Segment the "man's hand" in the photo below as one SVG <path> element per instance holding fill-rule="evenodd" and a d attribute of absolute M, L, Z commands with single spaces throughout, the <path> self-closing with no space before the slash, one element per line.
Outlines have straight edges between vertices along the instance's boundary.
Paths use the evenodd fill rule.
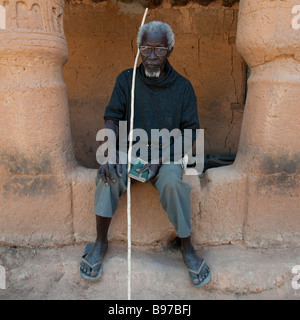
<path fill-rule="evenodd" d="M 113 164 L 105 163 L 107 164 L 100 165 L 100 166 L 97 173 L 99 179 L 105 183 L 108 187 L 110 181 L 114 183 L 117 181 L 117 177 L 116 177 L 114 168 L 116 168 L 117 175 L 121 178 L 122 176 L 122 165 L 118 164 Z"/>
<path fill-rule="evenodd" d="M 150 164 L 148 163 L 139 169 L 136 169 L 137 172 L 142 173 L 146 171 L 147 169 L 149 172 L 148 179 L 144 182 L 148 182 L 148 181 L 156 176 L 158 172 L 161 165 L 162 164 Z"/>
<path fill-rule="evenodd" d="M 117 175 L 121 178 L 122 176 L 122 165 L 119 164 L 119 154 L 117 150 L 115 150 L 116 158 L 117 159 L 112 161 L 116 161 L 116 164 L 110 164 L 114 162 L 108 160 L 107 163 L 100 165 L 100 166 L 97 172 L 98 178 L 102 181 L 108 186 L 111 180 L 114 184 L 117 180 L 117 177 L 116 177 L 114 168 L 116 168 Z M 115 135 L 116 135 L 116 139 L 118 139 L 119 133 L 119 128 L 117 123 L 116 123 L 112 120 L 107 120 L 105 123 L 105 127 L 110 130 L 114 131 Z M 117 147 L 114 145 L 110 145 L 111 150 L 115 149 Z"/>

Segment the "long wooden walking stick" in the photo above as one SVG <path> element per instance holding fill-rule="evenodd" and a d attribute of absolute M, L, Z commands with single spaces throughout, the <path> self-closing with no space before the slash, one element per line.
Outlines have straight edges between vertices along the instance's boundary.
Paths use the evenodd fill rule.
<path fill-rule="evenodd" d="M 136 70 L 139 56 L 140 52 L 139 47 L 137 53 L 135 60 L 133 72 L 132 82 L 131 97 L 131 110 L 130 123 L 129 140 L 128 161 L 127 184 L 127 222 L 128 252 L 127 256 L 128 264 L 128 300 L 131 300 L 131 194 L 130 190 L 131 184 L 131 179 L 129 176 L 129 172 L 131 163 L 132 143 L 133 131 L 134 109 L 134 98 L 135 88 Z M 141 27 L 144 25 L 146 17 L 148 12 L 148 8 L 146 8 L 144 14 L 142 22 Z"/>

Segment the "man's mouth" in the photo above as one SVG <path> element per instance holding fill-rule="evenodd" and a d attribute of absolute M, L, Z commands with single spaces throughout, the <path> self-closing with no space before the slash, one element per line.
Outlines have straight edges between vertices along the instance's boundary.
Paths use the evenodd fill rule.
<path fill-rule="evenodd" d="M 147 69 L 148 68 L 155 69 L 160 68 L 160 66 L 155 64 L 146 64 Z"/>

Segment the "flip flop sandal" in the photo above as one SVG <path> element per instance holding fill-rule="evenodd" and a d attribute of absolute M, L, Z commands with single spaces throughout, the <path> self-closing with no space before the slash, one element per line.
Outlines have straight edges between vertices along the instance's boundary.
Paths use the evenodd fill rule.
<path fill-rule="evenodd" d="M 211 275 L 210 271 L 207 273 L 202 277 L 200 277 L 200 272 L 201 272 L 203 267 L 206 266 L 207 266 L 204 260 L 203 260 L 198 270 L 197 271 L 190 269 L 188 269 L 189 272 L 194 274 L 199 275 L 200 284 L 195 284 L 194 285 L 193 280 L 190 274 L 190 278 L 192 285 L 196 287 L 200 287 L 204 286 L 209 283 L 211 279 Z"/>
<path fill-rule="evenodd" d="M 80 268 L 80 274 L 83 279 L 90 281 L 95 281 L 99 280 L 102 274 L 103 268 L 101 264 L 101 262 L 97 262 L 94 264 L 90 264 L 85 258 L 92 248 L 94 244 L 92 243 L 90 243 L 86 246 L 85 251 L 85 252 L 81 259 L 81 262 L 83 262 L 89 266 L 92 269 L 100 265 L 101 265 L 96 276 L 94 277 L 91 276 L 87 274 Z"/>

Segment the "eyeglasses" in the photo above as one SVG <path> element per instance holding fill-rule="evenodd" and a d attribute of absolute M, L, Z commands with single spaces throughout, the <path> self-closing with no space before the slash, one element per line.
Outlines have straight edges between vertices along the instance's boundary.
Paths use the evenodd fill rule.
<path fill-rule="evenodd" d="M 146 56 L 150 56 L 153 48 L 154 50 L 154 52 L 156 56 L 160 57 L 165 56 L 168 52 L 168 48 L 164 47 L 157 47 L 151 48 L 153 47 L 147 46 L 140 46 L 140 51 L 142 55 Z"/>

